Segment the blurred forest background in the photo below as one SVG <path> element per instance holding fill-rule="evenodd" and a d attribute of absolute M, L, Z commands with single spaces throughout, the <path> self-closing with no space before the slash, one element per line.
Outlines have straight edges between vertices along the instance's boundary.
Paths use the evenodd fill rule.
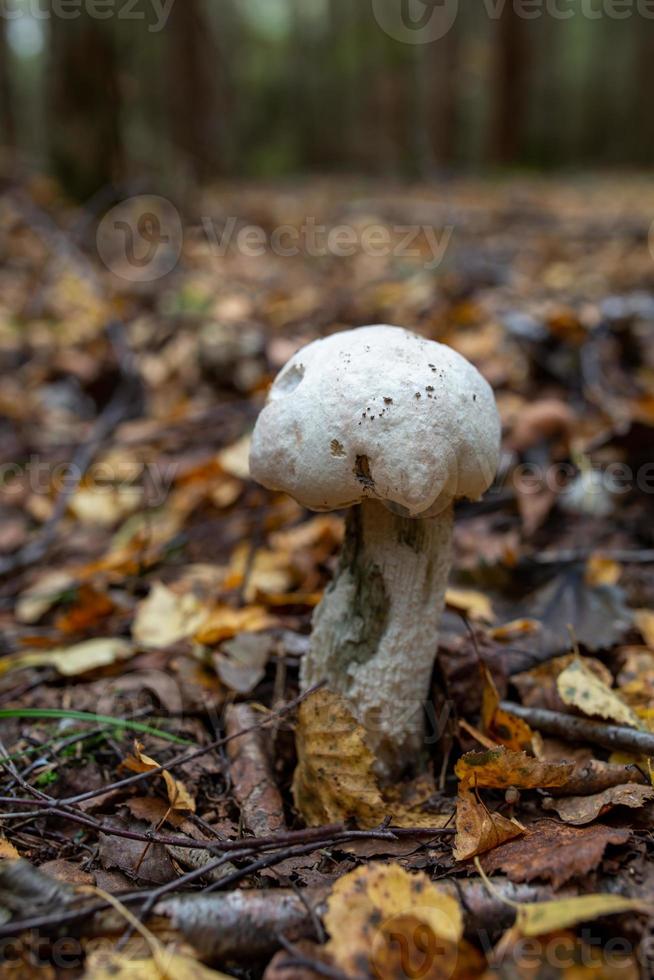
<path fill-rule="evenodd" d="M 493 167 L 542 168 L 649 165 L 654 153 L 654 114 L 651 110 L 651 77 L 654 60 L 654 21 L 647 16 L 646 4 L 614 3 L 607 14 L 605 0 L 573 0 L 529 6 L 529 17 L 515 3 L 460 2 L 451 29 L 433 43 L 405 44 L 379 26 L 384 2 L 391 12 L 406 0 L 175 0 L 115 0 L 96 4 L 68 0 L 67 16 L 57 16 L 47 0 L 4 0 L 0 26 L 0 123 L 5 164 L 56 174 L 72 197 L 83 200 L 105 186 L 140 176 L 175 190 L 217 177 L 267 177 L 305 173 L 355 173 L 423 179 L 456 171 L 477 172 Z M 429 15 L 434 0 L 409 0 Z"/>

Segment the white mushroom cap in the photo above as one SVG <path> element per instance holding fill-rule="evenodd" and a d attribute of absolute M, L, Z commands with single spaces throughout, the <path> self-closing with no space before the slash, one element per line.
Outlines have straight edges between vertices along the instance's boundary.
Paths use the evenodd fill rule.
<path fill-rule="evenodd" d="M 250 462 L 251 476 L 267 488 L 286 492 L 307 508 L 319 511 L 338 509 L 376 498 L 390 509 L 409 516 L 434 516 L 459 497 L 478 499 L 492 482 L 498 466 L 501 429 L 492 389 L 474 366 L 452 349 L 398 327 L 379 325 L 348 330 L 313 342 L 296 353 L 277 376 L 253 434 Z"/>

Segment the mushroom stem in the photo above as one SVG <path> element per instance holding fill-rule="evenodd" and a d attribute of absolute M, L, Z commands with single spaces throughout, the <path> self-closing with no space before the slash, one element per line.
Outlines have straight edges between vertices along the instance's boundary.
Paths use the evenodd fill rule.
<path fill-rule="evenodd" d="M 338 570 L 314 614 L 311 647 L 302 664 L 302 682 L 304 689 L 324 680 L 330 690 L 340 693 L 351 702 L 355 716 L 366 729 L 368 743 L 376 753 L 381 773 L 391 777 L 407 766 L 419 767 L 425 748 L 424 710 L 429 696 L 430 679 L 438 644 L 438 632 L 450 566 L 453 510 L 451 505 L 435 518 L 410 518 L 397 515 L 375 500 L 368 500 L 348 511 L 344 546 Z"/>

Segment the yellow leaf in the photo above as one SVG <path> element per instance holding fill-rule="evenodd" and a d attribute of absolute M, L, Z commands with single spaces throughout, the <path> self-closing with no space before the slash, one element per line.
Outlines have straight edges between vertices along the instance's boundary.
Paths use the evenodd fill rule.
<path fill-rule="evenodd" d="M 557 688 L 559 695 L 565 704 L 576 707 L 588 715 L 597 716 L 615 721 L 621 724 L 636 728 L 641 727 L 635 714 L 610 687 L 597 677 L 583 662 L 580 658 L 576 657 L 573 661 L 557 678 Z"/>
<path fill-rule="evenodd" d="M 290 568 L 290 554 L 282 552 L 273 552 L 266 549 L 258 549 L 250 563 L 250 550 L 247 544 L 238 546 L 232 555 L 224 583 L 226 588 L 240 588 L 247 573 L 247 580 L 243 599 L 251 603 L 259 593 L 284 593 L 293 585 L 293 578 Z"/>
<path fill-rule="evenodd" d="M 49 650 L 29 650 L 6 657 L 0 661 L 0 676 L 9 671 L 32 667 L 53 666 L 62 676 L 75 676 L 129 659 L 135 652 L 133 646 L 127 641 L 120 638 L 97 638 L 80 643 L 67 648 L 57 648 Z"/>
<path fill-rule="evenodd" d="M 654 914 L 654 905 L 648 903 L 643 900 L 631 899 L 615 895 L 599 893 L 540 903 L 520 904 L 517 911 L 516 926 L 524 936 L 539 936 L 559 929 L 571 927 L 583 922 L 588 922 L 600 917 L 625 912 L 642 912 L 650 915 Z"/>
<path fill-rule="evenodd" d="M 503 744 L 508 748 L 519 751 L 531 748 L 534 733 L 526 722 L 500 708 L 500 697 L 493 679 L 487 667 L 482 664 L 483 685 L 481 719 L 483 732 L 492 737 L 495 742 Z"/>
<path fill-rule="evenodd" d="M 165 782 L 170 805 L 173 810 L 179 810 L 195 812 L 196 806 L 195 800 L 191 796 L 182 781 L 174 779 L 170 773 L 164 769 L 161 774 Z M 159 763 L 142 752 L 143 745 L 137 740 L 134 744 L 134 755 L 127 757 L 122 763 L 123 767 L 137 773 L 144 772 L 159 768 Z"/>
<path fill-rule="evenodd" d="M 214 608 L 195 634 L 195 640 L 201 644 L 212 645 L 241 633 L 261 631 L 275 625 L 278 621 L 268 613 L 262 605 L 252 605 L 239 609 L 224 605 L 219 605 Z"/>
<path fill-rule="evenodd" d="M 219 464 L 223 471 L 229 475 L 241 480 L 249 480 L 250 476 L 249 465 L 249 457 L 251 438 L 249 434 L 244 436 L 236 442 L 219 452 L 217 458 Z"/>
<path fill-rule="evenodd" d="M 638 609 L 634 611 L 634 621 L 636 626 L 648 647 L 654 648 L 654 611 L 647 609 Z"/>
<path fill-rule="evenodd" d="M 389 815 L 396 826 L 443 827 L 450 818 L 419 811 L 398 801 L 385 799 L 378 785 L 374 769 L 375 757 L 366 743 L 364 730 L 354 719 L 345 700 L 326 690 L 322 689 L 313 693 L 299 706 L 296 733 L 298 761 L 293 783 L 293 794 L 295 806 L 310 827 L 353 819 L 363 828 L 375 827 Z"/>
<path fill-rule="evenodd" d="M 423 975 L 412 971 L 413 958 L 419 958 L 424 967 L 428 956 L 428 976 L 435 978 L 453 976 L 463 931 L 463 920 L 461 910 L 456 900 L 438 889 L 424 873 L 410 874 L 396 864 L 381 864 L 373 863 L 346 874 L 336 882 L 328 899 L 324 923 L 331 937 L 326 948 L 338 967 L 350 976 L 375 976 L 379 978 Z M 403 973 L 397 972 L 398 947 L 402 957 Z"/>
<path fill-rule="evenodd" d="M 20 855 L 15 846 L 4 837 L 5 836 L 0 835 L 0 859 L 19 859 Z"/>
<path fill-rule="evenodd" d="M 542 762 L 528 756 L 524 753 L 500 748 L 493 750 L 469 752 L 460 758 L 455 765 L 455 772 L 461 782 L 461 788 L 474 787 L 504 789 L 511 787 L 526 789 L 557 787 L 565 786 L 575 768 L 575 763 L 554 763 Z"/>
<path fill-rule="evenodd" d="M 483 804 L 477 800 L 471 790 L 463 790 L 457 802 L 456 821 L 456 833 L 454 847 L 455 860 L 462 861 L 489 850 L 524 833 L 524 829 L 517 821 L 511 820 L 498 813 L 492 813 Z"/>
<path fill-rule="evenodd" d="M 469 619 L 493 624 L 496 618 L 489 598 L 484 594 L 474 590 L 447 588 L 445 599 L 447 605 L 466 614 Z"/>
<path fill-rule="evenodd" d="M 210 969 L 191 957 L 170 951 L 162 947 L 154 952 L 152 956 L 140 959 L 133 958 L 129 951 L 115 952 L 110 948 L 100 949 L 88 958 L 82 980 L 233 980 L 228 975 Z"/>
<path fill-rule="evenodd" d="M 611 559 L 604 557 L 600 554 L 596 554 L 591 555 L 586 564 L 585 573 L 585 578 L 586 584 L 592 587 L 616 585 L 619 580 L 622 572 L 622 566 Z"/>
<path fill-rule="evenodd" d="M 83 487 L 77 490 L 69 504 L 69 509 L 75 518 L 83 525 L 90 526 L 111 527 L 120 520 L 136 511 L 142 503 L 143 497 L 142 487 L 130 485 L 123 486 L 103 486 Z"/>
<path fill-rule="evenodd" d="M 35 623 L 67 592 L 75 585 L 75 579 L 69 572 L 58 570 L 46 572 L 38 577 L 29 588 L 22 592 L 17 602 L 15 614 L 17 620 L 22 623 L 27 624 Z"/>
<path fill-rule="evenodd" d="M 489 636 L 499 642 L 507 642 L 539 631 L 542 629 L 542 625 L 539 621 L 525 618 L 523 619 L 514 620 L 489 630 Z"/>
<path fill-rule="evenodd" d="M 132 634 L 136 643 L 147 649 L 162 649 L 192 636 L 208 617 L 208 611 L 195 596 L 190 594 L 180 595 L 173 592 L 160 582 L 155 582 L 147 597 L 139 604 L 132 627 Z"/>

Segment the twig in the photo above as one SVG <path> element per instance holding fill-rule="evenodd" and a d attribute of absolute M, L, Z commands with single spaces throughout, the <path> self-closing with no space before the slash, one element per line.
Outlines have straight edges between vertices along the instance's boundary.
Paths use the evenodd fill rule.
<path fill-rule="evenodd" d="M 622 726 L 600 722 L 543 708 L 529 707 L 503 700 L 500 704 L 501 709 L 524 720 L 532 727 L 549 735 L 553 735 L 567 741 L 591 743 L 608 749 L 651 756 L 654 755 L 654 734 L 647 732 Z"/>
<path fill-rule="evenodd" d="M 353 980 L 349 976 L 336 968 L 328 964 L 307 956 L 299 950 L 281 933 L 277 933 L 277 938 L 280 944 L 292 958 L 289 960 L 283 960 L 277 965 L 282 969 L 292 967 L 299 967 L 310 970 L 319 975 L 327 977 L 331 980 Z"/>

